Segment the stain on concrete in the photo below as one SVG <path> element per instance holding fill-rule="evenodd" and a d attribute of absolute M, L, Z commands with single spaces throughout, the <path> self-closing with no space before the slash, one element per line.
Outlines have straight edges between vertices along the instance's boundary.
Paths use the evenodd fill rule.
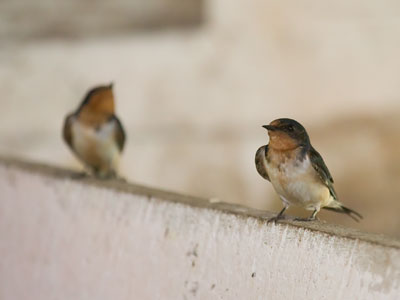
<path fill-rule="evenodd" d="M 192 249 L 188 251 L 186 255 L 189 257 L 198 257 L 198 246 L 199 246 L 197 242 Z"/>
<path fill-rule="evenodd" d="M 167 227 L 164 232 L 164 238 L 167 238 L 169 234 L 169 228 Z"/>

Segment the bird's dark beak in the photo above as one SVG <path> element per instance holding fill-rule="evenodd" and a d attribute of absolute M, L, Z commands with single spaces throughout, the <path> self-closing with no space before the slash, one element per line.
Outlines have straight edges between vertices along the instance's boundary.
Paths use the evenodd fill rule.
<path fill-rule="evenodd" d="M 263 125 L 262 127 L 268 130 L 269 131 L 275 131 L 276 129 L 277 128 L 271 125 Z"/>

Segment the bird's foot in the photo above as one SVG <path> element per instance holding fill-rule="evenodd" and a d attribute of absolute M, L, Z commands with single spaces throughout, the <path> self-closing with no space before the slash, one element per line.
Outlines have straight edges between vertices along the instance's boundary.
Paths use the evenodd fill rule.
<path fill-rule="evenodd" d="M 276 216 L 271 218 L 267 220 L 267 223 L 272 223 L 270 222 L 276 223 L 280 220 L 284 219 L 284 216 L 280 215 L 278 215 Z"/>
<path fill-rule="evenodd" d="M 89 174 L 83 171 L 81 172 L 73 173 L 71 176 L 72 180 L 73 179 L 79 180 L 84 178 L 89 177 Z"/>
<path fill-rule="evenodd" d="M 297 221 L 306 222 L 318 220 L 317 216 L 316 216 L 319 211 L 319 208 L 318 208 L 316 209 L 315 209 L 310 217 L 306 218 L 296 218 L 293 220 Z"/>
<path fill-rule="evenodd" d="M 117 175 L 114 179 L 120 182 L 127 183 L 128 183 L 128 180 L 125 178 L 121 176 Z"/>
<path fill-rule="evenodd" d="M 309 217 L 307 218 L 295 218 L 294 221 L 307 222 L 318 220 L 318 218 L 316 217 Z"/>
<path fill-rule="evenodd" d="M 117 173 L 113 170 L 108 170 L 104 171 L 98 171 L 94 172 L 94 175 L 97 179 L 102 180 L 119 180 L 120 178 Z"/>
<path fill-rule="evenodd" d="M 284 213 L 288 207 L 286 206 L 284 206 L 282 210 L 277 214 L 277 216 L 271 218 L 266 222 L 268 223 L 272 222 L 276 223 L 278 221 L 282 219 L 284 219 Z"/>

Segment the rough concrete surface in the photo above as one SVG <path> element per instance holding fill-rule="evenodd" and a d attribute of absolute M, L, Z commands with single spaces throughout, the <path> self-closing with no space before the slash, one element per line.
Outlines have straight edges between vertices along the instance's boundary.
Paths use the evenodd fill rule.
<path fill-rule="evenodd" d="M 88 89 L 95 85 L 114 81 L 117 111 L 126 129 L 128 138 L 121 162 L 121 173 L 132 181 L 241 204 L 263 209 L 276 210 L 281 209 L 281 203 L 271 185 L 258 175 L 254 166 L 254 155 L 259 146 L 268 143 L 268 138 L 262 125 L 278 117 L 290 117 L 299 120 L 309 131 L 313 145 L 323 156 L 335 180 L 335 188 L 342 202 L 366 216 L 364 222 L 356 224 L 350 218 L 330 212 L 321 212 L 322 219 L 361 229 L 400 237 L 399 200 L 400 184 L 400 103 L 400 55 L 400 1 L 356 0 L 298 1 L 251 0 L 247 1 L 205 0 L 203 23 L 198 27 L 137 32 L 122 30 L 111 34 L 101 34 L 112 19 L 104 18 L 97 37 L 73 39 L 46 35 L 46 30 L 56 30 L 55 26 L 46 28 L 39 39 L 10 39 L 0 43 L 0 154 L 13 155 L 78 169 L 80 165 L 61 139 L 61 128 L 64 117 L 77 106 Z M 49 14 L 37 14 L 36 0 L 2 0 L 0 4 L 0 31 L 29 24 L 27 31 L 41 24 L 34 19 L 49 17 L 42 22 L 63 21 L 70 10 L 64 8 L 75 3 L 86 7 L 78 11 L 82 14 L 114 8 L 114 2 L 98 0 L 106 5 L 91 7 L 92 1 L 40 1 L 55 4 L 42 9 Z M 125 1 L 122 7 L 129 14 L 127 6 L 153 3 L 192 2 L 185 0 L 156 0 L 152 1 Z M 77 16 L 75 25 L 93 20 Z M 22 14 L 23 20 L 8 18 L 14 14 Z M 7 31 L 4 36 L 14 36 Z M 117 23 L 119 15 L 113 15 Z"/>
<path fill-rule="evenodd" d="M 117 181 L 99 181 L 89 178 L 81 180 L 73 179 L 76 174 L 56 168 L 2 159 L 0 163 L 0 263 L 0 299 L 237 299 L 397 299 L 400 292 L 400 242 L 380 235 L 367 234 L 341 227 L 315 222 L 302 225 L 289 220 L 282 224 L 267 224 L 262 217 L 270 214 L 245 208 L 148 188 Z"/>

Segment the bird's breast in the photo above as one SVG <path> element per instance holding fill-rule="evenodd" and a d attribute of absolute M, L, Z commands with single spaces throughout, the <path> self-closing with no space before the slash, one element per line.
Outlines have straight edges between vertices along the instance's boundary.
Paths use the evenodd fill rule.
<path fill-rule="evenodd" d="M 75 122 L 72 126 L 73 140 L 73 146 L 75 151 L 80 158 L 87 163 L 93 166 L 100 167 L 100 168 L 104 165 L 113 165 L 116 157 L 119 156 L 119 151 L 115 139 L 115 133 L 116 127 L 114 122 L 110 122 L 102 124 L 96 127 L 86 125 L 79 122 Z"/>
<path fill-rule="evenodd" d="M 298 153 L 294 152 L 281 154 L 277 153 L 270 155 L 267 161 L 266 166 L 272 185 L 278 194 L 291 204 L 298 205 L 305 207 L 313 207 L 317 204 L 325 201 L 325 199 L 329 198 L 329 190 L 319 179 L 307 155 L 300 160 Z"/>

